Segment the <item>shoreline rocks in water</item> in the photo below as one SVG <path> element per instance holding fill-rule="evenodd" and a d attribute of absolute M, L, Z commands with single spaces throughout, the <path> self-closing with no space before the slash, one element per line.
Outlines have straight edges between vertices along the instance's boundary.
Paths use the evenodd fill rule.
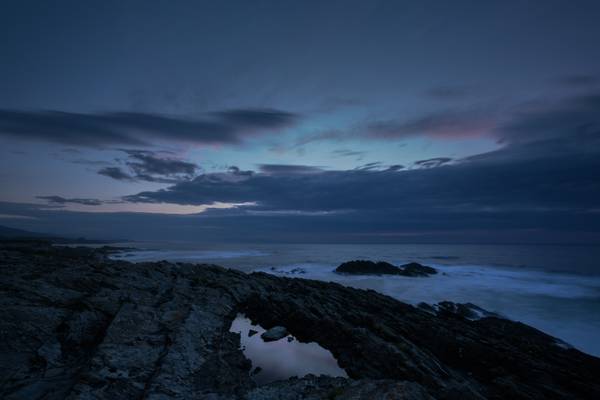
<path fill-rule="evenodd" d="M 276 326 L 266 331 L 261 334 L 261 338 L 266 342 L 270 342 L 279 340 L 287 336 L 288 334 L 288 330 L 284 327 L 280 326 Z"/>
<path fill-rule="evenodd" d="M 457 399 L 600 399 L 600 359 L 564 345 L 557 339 L 522 323 L 489 316 L 472 321 L 449 305 L 433 313 L 370 290 L 362 290 L 331 283 L 257 273 L 248 274 L 211 265 L 161 262 L 133 263 L 109 259 L 93 249 L 58 248 L 42 245 L 4 247 L 0 247 L 0 398 L 65 400 L 178 399 L 263 400 L 274 399 L 372 399 L 381 398 L 450 400 Z M 251 374 L 255 368 L 240 349 L 240 335 L 228 331 L 238 312 L 267 329 L 282 325 L 300 342 L 315 342 L 331 352 L 350 378 L 317 377 L 310 375 L 257 386 Z"/>
<path fill-rule="evenodd" d="M 375 262 L 367 260 L 354 260 L 352 261 L 345 262 L 336 268 L 335 272 L 344 274 L 365 275 L 398 275 L 410 277 L 425 277 L 433 274 L 437 274 L 437 270 L 431 267 L 422 265 L 418 263 L 414 262 L 402 265 L 399 267 L 393 265 L 387 262 L 381 261 Z"/>
<path fill-rule="evenodd" d="M 429 313 L 434 315 L 453 314 L 472 321 L 490 317 L 499 318 L 505 318 L 497 313 L 486 310 L 472 303 L 456 303 L 448 301 L 443 301 L 436 304 L 429 304 L 422 302 L 416 305 L 421 309 Z"/>

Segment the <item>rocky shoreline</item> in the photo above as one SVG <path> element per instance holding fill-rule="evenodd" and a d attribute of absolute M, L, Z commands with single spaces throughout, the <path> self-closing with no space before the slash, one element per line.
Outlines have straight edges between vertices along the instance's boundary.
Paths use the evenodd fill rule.
<path fill-rule="evenodd" d="M 330 283 L 258 273 L 248 274 L 215 266 L 160 262 L 135 264 L 108 259 L 107 254 L 115 249 L 63 248 L 40 241 L 24 243 L 0 243 L 1 292 L 0 323 L 0 399 L 14 399 L 384 399 L 600 399 L 600 360 L 564 345 L 561 341 L 526 325 L 488 314 L 475 306 L 450 303 L 414 307 L 370 290 L 361 290 Z M 253 367 L 240 348 L 240 335 L 228 331 L 233 320 L 240 312 L 267 329 L 282 326 L 302 342 L 314 341 L 331 352 L 350 378 L 308 376 L 257 386 L 250 375 Z"/>

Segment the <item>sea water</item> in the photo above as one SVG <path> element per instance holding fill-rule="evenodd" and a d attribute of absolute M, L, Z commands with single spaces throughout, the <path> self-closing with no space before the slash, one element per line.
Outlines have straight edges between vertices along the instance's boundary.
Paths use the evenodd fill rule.
<path fill-rule="evenodd" d="M 242 314 L 238 314 L 230 328 L 230 332 L 239 333 L 242 351 L 246 357 L 252 361 L 255 368 L 252 373 L 253 378 L 258 385 L 289 378 L 294 376 L 301 377 L 309 374 L 339 377 L 347 377 L 346 373 L 338 364 L 332 353 L 314 342 L 307 343 L 299 342 L 292 334 L 277 341 L 266 342 L 260 337 L 266 330 L 259 325 L 255 324 Z"/>
<path fill-rule="evenodd" d="M 205 245 L 194 243 L 128 243 L 140 249 L 117 255 L 122 259 L 133 261 L 165 260 L 216 264 L 248 272 L 261 271 L 277 275 L 331 281 L 354 287 L 375 290 L 411 304 L 422 302 L 434 303 L 445 300 L 457 302 L 470 302 L 514 320 L 524 322 L 560 339 L 585 352 L 600 356 L 600 248 L 591 246 L 529 245 L 439 245 L 423 244 L 375 245 L 305 244 L 283 245 L 249 244 Z M 397 265 L 413 261 L 436 267 L 440 273 L 426 278 L 414 278 L 398 276 L 347 276 L 334 273 L 334 269 L 341 263 L 353 259 L 363 259 L 387 261 Z"/>

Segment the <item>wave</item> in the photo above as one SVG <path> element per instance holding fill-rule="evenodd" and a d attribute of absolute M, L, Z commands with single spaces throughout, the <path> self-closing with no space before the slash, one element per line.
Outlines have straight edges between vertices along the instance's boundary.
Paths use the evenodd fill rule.
<path fill-rule="evenodd" d="M 456 297 L 462 298 L 465 291 L 485 291 L 564 298 L 596 298 L 600 296 L 600 277 L 589 277 L 533 270 L 504 269 L 492 267 L 465 265 L 459 266 L 433 265 L 440 273 L 426 278 L 414 278 L 399 276 L 351 276 L 334 273 L 335 266 L 320 264 L 300 263 L 274 267 L 257 269 L 261 271 L 282 276 L 295 276 L 326 281 L 331 281 L 348 285 L 368 288 L 381 291 L 385 294 L 413 303 L 424 301 L 433 301 L 452 300 Z"/>
<path fill-rule="evenodd" d="M 335 266 L 321 263 L 297 263 L 293 264 L 258 269 L 261 271 L 281 276 L 295 276 L 303 278 L 334 282 L 361 289 L 372 289 L 407 303 L 415 305 L 421 302 L 432 304 L 447 300 L 458 303 L 473 303 L 487 310 L 530 325 L 562 339 L 580 349 L 594 355 L 600 355 L 600 343 L 596 339 L 600 333 L 600 316 L 597 312 L 600 302 L 600 277 L 576 275 L 520 268 L 501 268 L 494 266 L 468 265 L 432 265 L 440 272 L 429 277 L 377 276 L 358 276 L 338 274 L 334 272 Z"/>
<path fill-rule="evenodd" d="M 188 262 L 199 261 L 223 259 L 229 259 L 247 257 L 256 257 L 267 256 L 268 253 L 255 250 L 220 251 L 206 250 L 136 250 L 115 254 L 111 258 L 134 262 L 155 261 L 161 260 L 178 261 L 184 261 Z"/>

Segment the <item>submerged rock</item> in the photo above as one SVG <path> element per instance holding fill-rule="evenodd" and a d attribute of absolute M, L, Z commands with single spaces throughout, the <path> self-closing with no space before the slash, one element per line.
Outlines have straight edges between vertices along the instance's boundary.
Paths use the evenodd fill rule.
<path fill-rule="evenodd" d="M 472 321 L 490 317 L 499 318 L 505 318 L 497 313 L 486 310 L 472 303 L 456 303 L 448 301 L 444 301 L 431 305 L 423 302 L 418 304 L 417 307 L 433 315 L 452 315 L 470 320 Z"/>
<path fill-rule="evenodd" d="M 336 268 L 335 272 L 347 274 L 368 275 L 382 275 L 386 274 L 393 275 L 398 275 L 412 277 L 420 277 L 438 273 L 436 269 L 413 262 L 398 267 L 384 261 L 375 262 L 367 260 L 355 260 L 353 261 L 345 262 Z"/>
<path fill-rule="evenodd" d="M 284 327 L 280 326 L 276 326 L 261 334 L 261 338 L 266 342 L 276 341 L 281 339 L 287 336 L 288 334 L 288 330 Z"/>
<path fill-rule="evenodd" d="M 263 273 L 247 274 L 214 266 L 162 262 L 133 264 L 109 259 L 93 249 L 65 249 L 39 244 L 7 247 L 0 245 L 0 399 L 99 400 L 144 399 L 218 399 L 222 400 L 315 399 L 595 399 L 600 398 L 600 359 L 563 345 L 561 341 L 524 324 L 492 316 L 473 320 L 452 302 L 427 308 L 412 306 L 373 291 L 355 289 L 332 283 L 279 277 Z M 251 377 L 252 366 L 240 348 L 240 335 L 228 331 L 238 312 L 263 326 L 284 326 L 301 342 L 315 342 L 331 352 L 350 378 L 338 378 L 309 376 L 257 386 Z"/>

